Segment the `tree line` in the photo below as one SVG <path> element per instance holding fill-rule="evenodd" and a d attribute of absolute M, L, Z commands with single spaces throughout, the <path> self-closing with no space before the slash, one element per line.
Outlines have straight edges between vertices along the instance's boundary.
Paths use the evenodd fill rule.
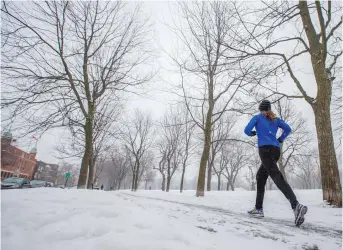
<path fill-rule="evenodd" d="M 341 96 L 336 94 L 341 85 L 341 28 L 342 22 L 340 2 L 279 1 L 251 3 L 243 2 L 208 2 L 176 3 L 174 7 L 176 11 L 174 23 L 167 26 L 178 38 L 177 50 L 164 52 L 173 66 L 173 71 L 179 80 L 169 83 L 179 104 L 171 108 L 160 121 L 157 132 L 149 115 L 137 112 L 124 122 L 118 118 L 128 96 L 133 95 L 143 86 L 150 82 L 155 75 L 153 45 L 153 24 L 143 12 L 141 4 L 118 2 L 75 2 L 63 1 L 20 3 L 4 1 L 1 7 L 3 25 L 1 30 L 2 40 L 2 99 L 1 108 L 9 114 L 3 121 L 8 124 L 17 124 L 17 130 L 25 134 L 43 132 L 56 128 L 64 128 L 70 142 L 57 148 L 63 155 L 81 158 L 81 166 L 77 188 L 91 188 L 100 166 L 113 157 L 114 161 L 129 165 L 132 178 L 131 189 L 136 191 L 142 179 L 149 179 L 145 169 L 155 169 L 162 177 L 162 188 L 168 191 L 175 172 L 181 168 L 182 176 L 180 186 L 181 192 L 187 165 L 194 157 L 199 165 L 196 196 L 204 196 L 207 178 L 207 190 L 211 190 L 211 178 L 216 175 L 220 183 L 223 176 L 232 190 L 242 165 L 249 166 L 248 148 L 254 146 L 254 141 L 245 139 L 232 129 L 237 118 L 256 113 L 256 104 L 266 97 L 273 101 L 274 108 L 280 117 L 290 122 L 294 129 L 293 135 L 283 146 L 279 166 L 284 175 L 294 167 L 294 173 L 300 181 L 303 172 L 311 172 L 307 167 L 318 165 L 320 170 L 320 181 L 323 191 L 323 199 L 333 205 L 342 206 L 342 195 L 339 170 L 333 134 L 339 131 L 332 117 L 337 117 Z M 317 147 L 306 149 L 311 140 L 306 123 L 295 110 L 289 111 L 281 105 L 288 105 L 295 99 L 309 105 L 313 112 L 316 130 Z M 311 81 L 307 84 L 300 72 L 303 66 L 310 71 Z M 113 139 L 121 142 L 116 144 L 117 149 L 113 150 Z M 308 187 L 315 185 L 306 180 Z"/>

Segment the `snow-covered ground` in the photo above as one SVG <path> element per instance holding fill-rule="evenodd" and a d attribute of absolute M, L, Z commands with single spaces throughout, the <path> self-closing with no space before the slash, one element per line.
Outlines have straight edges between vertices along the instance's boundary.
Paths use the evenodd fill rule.
<path fill-rule="evenodd" d="M 265 197 L 265 218 L 261 219 L 249 218 L 244 212 L 254 206 L 255 193 L 246 191 L 226 192 L 207 192 L 206 197 L 197 198 L 194 191 L 185 191 L 182 195 L 175 190 L 168 193 L 160 191 L 140 191 L 133 193 L 129 191 L 111 192 L 68 189 L 41 188 L 25 190 L 9 190 L 1 191 L 2 201 L 1 249 L 8 250 L 24 249 L 35 250 L 70 250 L 74 249 L 91 250 L 161 250 L 165 249 L 186 250 L 200 250 L 205 249 L 222 250 L 260 250 L 306 249 L 337 250 L 342 248 L 342 216 L 341 209 L 327 207 L 322 203 L 320 190 L 295 191 L 299 201 L 307 205 L 309 209 L 304 225 L 299 228 L 295 227 L 293 221 L 293 214 L 287 201 L 279 191 L 267 191 Z"/>

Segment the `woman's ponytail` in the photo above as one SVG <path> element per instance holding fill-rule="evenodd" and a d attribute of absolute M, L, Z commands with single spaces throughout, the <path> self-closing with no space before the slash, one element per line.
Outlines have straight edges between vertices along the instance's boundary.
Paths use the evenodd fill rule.
<path fill-rule="evenodd" d="M 265 111 L 263 112 L 265 116 L 269 119 L 273 121 L 274 120 L 278 117 L 271 111 Z"/>

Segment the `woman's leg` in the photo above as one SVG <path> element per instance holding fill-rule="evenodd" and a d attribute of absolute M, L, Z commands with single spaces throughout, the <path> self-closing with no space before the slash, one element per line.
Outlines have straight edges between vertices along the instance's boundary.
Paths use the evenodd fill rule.
<path fill-rule="evenodd" d="M 295 209 L 298 202 L 296 197 L 293 191 L 288 183 L 286 182 L 278 168 L 277 163 L 279 159 L 280 155 L 280 149 L 276 147 L 270 146 L 266 146 L 268 147 L 260 147 L 259 150 L 260 157 L 263 165 L 268 174 L 273 180 L 276 185 L 285 196 L 290 202 L 293 210 L 294 209 Z"/>
<path fill-rule="evenodd" d="M 255 208 L 257 209 L 261 209 L 263 208 L 263 204 L 265 189 L 266 182 L 268 178 L 268 174 L 266 170 L 262 164 L 261 165 L 256 175 L 257 185 L 257 191 Z"/>

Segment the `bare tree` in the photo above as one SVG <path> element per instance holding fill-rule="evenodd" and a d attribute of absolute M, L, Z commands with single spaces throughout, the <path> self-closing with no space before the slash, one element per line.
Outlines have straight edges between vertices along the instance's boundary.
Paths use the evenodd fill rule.
<path fill-rule="evenodd" d="M 183 98 L 188 111 L 192 119 L 195 123 L 203 132 L 203 149 L 201 155 L 196 196 L 205 196 L 206 168 L 210 153 L 213 126 L 222 116 L 226 112 L 235 110 L 233 107 L 234 96 L 248 84 L 244 81 L 249 72 L 249 67 L 242 68 L 240 64 L 236 62 L 228 62 L 226 55 L 230 52 L 228 49 L 221 45 L 228 40 L 228 33 L 230 29 L 234 29 L 235 19 L 231 10 L 231 2 L 179 2 L 179 8 L 180 24 L 175 24 L 173 30 L 181 40 L 184 46 L 178 56 L 179 58 L 172 57 L 179 70 L 181 78 L 180 94 Z M 187 74 L 187 81 L 184 80 Z"/>
<path fill-rule="evenodd" d="M 144 189 L 146 190 L 148 189 L 148 185 L 149 183 L 151 184 L 154 180 L 155 176 L 155 172 L 151 171 L 154 169 L 150 168 L 146 170 L 143 175 L 142 179 L 143 179 L 145 183 L 144 184 Z"/>
<path fill-rule="evenodd" d="M 166 187 L 166 191 L 169 192 L 171 180 L 174 174 L 180 167 L 184 160 L 184 150 L 182 142 L 183 142 L 184 130 L 184 121 L 182 118 L 182 114 L 180 109 L 176 109 L 167 111 L 161 123 L 161 136 L 159 144 L 161 155 L 162 161 L 160 164 L 161 168 L 163 165 L 165 160 L 166 179 L 167 183 Z"/>
<path fill-rule="evenodd" d="M 132 183 L 131 187 L 132 191 L 137 191 L 138 187 L 142 164 L 143 158 L 147 153 L 154 139 L 154 133 L 151 115 L 149 114 L 145 114 L 138 110 L 135 110 L 133 117 L 127 121 L 122 124 L 123 128 L 121 132 L 121 136 L 124 145 L 129 154 L 129 163 L 131 167 L 132 171 Z"/>
<path fill-rule="evenodd" d="M 217 123 L 213 125 L 212 136 L 211 148 L 209 157 L 208 161 L 207 172 L 207 191 L 211 191 L 212 170 L 214 169 L 214 165 L 216 158 L 217 154 L 221 151 L 224 145 L 228 142 L 234 137 L 231 133 L 234 126 L 236 122 L 235 119 L 234 113 L 228 113 L 224 115 L 223 115 L 221 119 L 217 121 Z M 218 177 L 218 173 L 214 173 L 216 174 L 218 178 L 220 178 L 220 174 Z"/>
<path fill-rule="evenodd" d="M 280 147 L 280 158 L 278 162 L 279 169 L 286 181 L 287 181 L 287 177 L 285 171 L 285 169 L 289 163 L 290 160 L 297 155 L 303 153 L 307 148 L 310 143 L 312 138 L 311 134 L 308 130 L 308 126 L 306 122 L 302 117 L 300 113 L 295 108 L 289 100 L 283 99 L 278 101 L 274 103 L 274 107 L 277 111 L 280 118 L 292 126 L 292 132 L 291 134 Z"/>
<path fill-rule="evenodd" d="M 128 155 L 119 151 L 120 150 L 114 150 L 111 155 L 111 169 L 112 171 L 110 173 L 112 181 L 111 187 L 117 189 L 117 190 L 121 189 L 122 183 L 122 182 L 127 175 L 129 171 L 130 168 L 128 159 Z"/>
<path fill-rule="evenodd" d="M 94 181 L 99 177 L 104 166 L 104 162 L 110 159 L 112 140 L 116 139 L 117 135 L 117 119 L 120 115 L 122 108 L 122 106 L 119 101 L 113 103 L 114 97 L 111 102 L 101 101 L 103 105 L 99 106 L 101 111 L 97 111 L 95 115 L 92 139 L 93 149 L 93 155 L 92 160 L 90 163 L 95 171 L 88 174 L 88 182 L 93 186 Z M 71 158 L 82 159 L 84 152 L 84 145 L 85 135 L 82 127 L 70 126 L 69 128 L 69 136 L 63 136 L 61 139 L 61 143 L 56 147 L 56 151 L 60 154 L 58 158 L 62 159 Z"/>
<path fill-rule="evenodd" d="M 158 170 L 162 176 L 161 190 L 164 191 L 165 191 L 166 175 L 166 152 L 162 144 L 159 145 L 159 146 L 161 157 L 160 162 L 159 160 L 158 168 L 154 167 L 154 169 Z"/>
<path fill-rule="evenodd" d="M 213 166 L 213 170 L 215 174 L 217 177 L 217 190 L 220 191 L 222 186 L 221 179 L 224 170 L 226 165 L 226 160 L 225 155 L 221 153 L 218 161 L 217 159 Z M 224 148 L 221 148 L 221 152 L 223 149 Z"/>
<path fill-rule="evenodd" d="M 223 175 L 227 180 L 227 186 L 226 190 L 228 191 L 230 185 L 231 190 L 234 191 L 234 187 L 236 180 L 237 176 L 241 170 L 245 165 L 249 158 L 249 154 L 247 154 L 247 148 L 241 143 L 231 143 L 231 145 L 226 145 L 222 148 L 221 155 L 221 160 L 222 158 L 224 168 Z"/>
<path fill-rule="evenodd" d="M 261 161 L 259 156 L 257 152 L 254 152 L 257 150 L 251 150 L 251 152 L 249 151 L 250 156 L 249 157 L 246 164 L 247 164 L 247 173 L 245 174 L 245 178 L 249 184 L 250 188 L 251 191 L 256 190 L 257 180 L 257 172 L 259 168 L 261 165 Z"/>
<path fill-rule="evenodd" d="M 262 6 L 242 4 L 241 6 L 235 4 L 236 13 L 241 23 L 241 28 L 246 32 L 238 37 L 234 32 L 230 32 L 231 36 L 230 43 L 226 47 L 237 51 L 236 57 L 246 61 L 260 62 L 265 72 L 259 76 L 266 89 L 283 97 L 304 99 L 311 107 L 314 114 L 317 134 L 323 192 L 323 199 L 333 205 L 342 206 L 342 193 L 336 154 L 334 144 L 330 107 L 333 92 L 333 84 L 336 77 L 340 72 L 341 67 L 339 59 L 342 55 L 341 36 L 342 15 L 341 17 L 342 5 L 339 1 L 316 2 L 299 1 L 298 3 L 286 1 L 275 1 L 271 2 L 262 2 Z M 305 62 L 312 68 L 314 78 L 312 88 L 318 89 L 313 97 L 309 93 L 309 88 L 306 90 L 304 81 L 300 79 L 299 68 L 299 58 L 303 58 L 307 55 L 311 60 Z M 280 92 L 269 84 L 275 78 L 279 82 L 279 76 L 287 73 L 296 87 L 299 93 Z M 283 32 L 291 27 L 294 32 Z M 234 44 L 231 39 L 235 40 Z"/>
<path fill-rule="evenodd" d="M 146 48 L 150 33 L 150 25 L 146 19 L 142 19 L 140 15 L 140 7 L 135 7 L 130 12 L 122 1 L 112 2 L 104 2 L 96 1 L 86 2 L 55 1 L 30 3 L 16 2 L 3 2 L 1 10 L 2 14 L 2 59 L 3 95 L 1 107 L 9 109 L 9 120 L 20 119 L 28 133 L 34 131 L 44 132 L 51 128 L 63 126 L 82 128 L 84 135 L 84 146 L 78 188 L 88 186 L 90 189 L 94 168 L 93 158 L 94 154 L 93 139 L 95 114 L 101 110 L 100 102 L 105 99 L 110 102 L 109 96 L 115 96 L 147 81 L 151 77 L 146 74 L 137 74 L 140 65 L 147 60 L 149 52 Z"/>
<path fill-rule="evenodd" d="M 297 167 L 293 169 L 293 173 L 300 181 L 302 190 L 303 189 L 309 189 L 320 188 L 320 176 L 319 167 L 318 154 L 317 156 L 315 150 L 312 150 L 312 153 L 310 150 L 309 154 L 295 157 L 294 162 L 297 166 Z"/>
<path fill-rule="evenodd" d="M 182 168 L 180 186 L 180 192 L 181 194 L 184 188 L 184 179 L 186 168 L 188 164 L 188 161 L 191 155 L 193 155 L 193 149 L 192 145 L 191 145 L 195 127 L 195 125 L 193 122 L 189 121 L 189 115 L 186 109 L 182 114 L 184 114 L 184 120 L 183 133 L 181 138 L 182 144 L 181 149 L 182 147 L 183 151 L 181 155 L 182 159 Z"/>
<path fill-rule="evenodd" d="M 153 181 L 154 177 L 153 167 L 154 157 L 155 159 L 153 152 L 150 150 L 149 149 L 145 155 L 144 153 L 144 155 L 141 162 L 141 167 L 139 172 L 138 185 L 138 187 L 143 179 L 145 182 L 145 189 L 147 189 L 147 183 Z"/>

